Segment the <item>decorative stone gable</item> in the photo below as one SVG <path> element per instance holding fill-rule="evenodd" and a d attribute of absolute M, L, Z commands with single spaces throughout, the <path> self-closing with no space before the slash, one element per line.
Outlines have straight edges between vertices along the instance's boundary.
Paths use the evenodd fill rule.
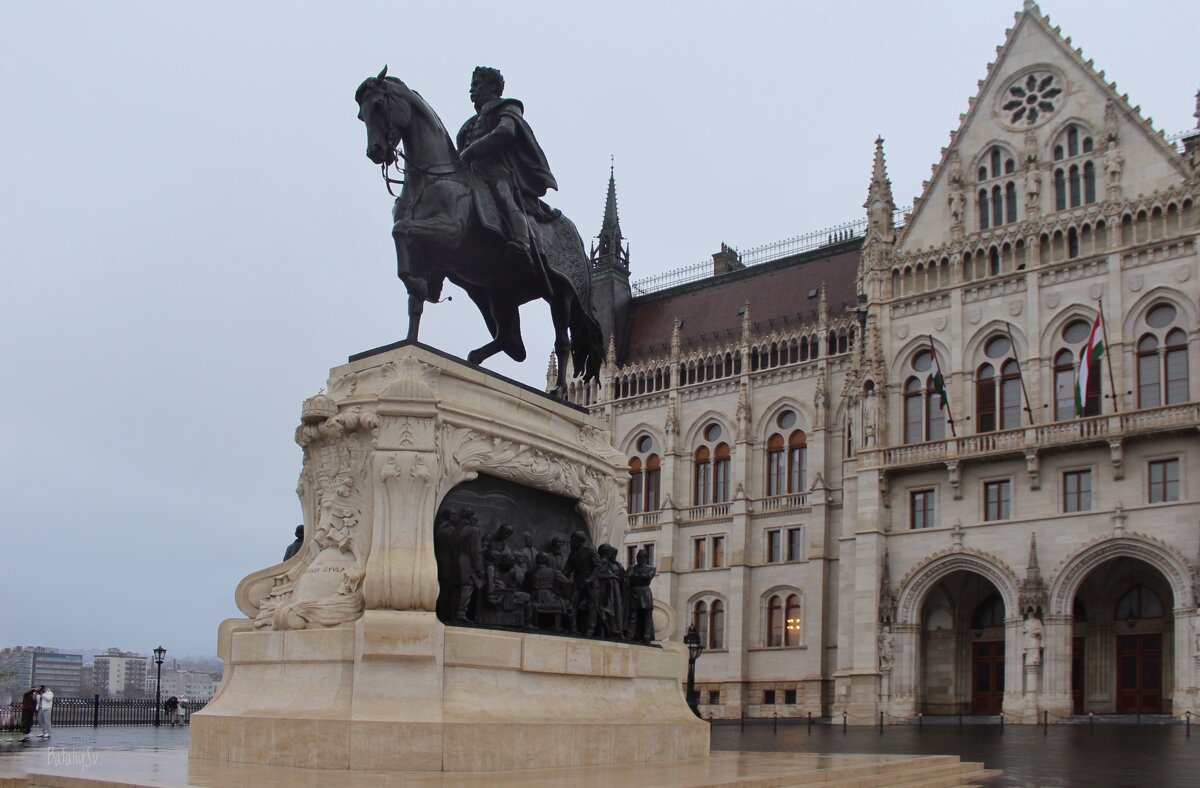
<path fill-rule="evenodd" d="M 944 245 L 995 232 L 997 227 L 1018 227 L 1083 203 L 1119 200 L 1124 196 L 1164 189 L 1191 171 L 1188 163 L 1116 88 L 1041 12 L 1036 4 L 1027 1 L 987 71 L 942 156 L 915 202 L 912 216 L 898 236 L 897 257 L 954 251 Z M 1065 206 L 1056 199 L 1060 192 L 1084 192 L 1084 185 L 1072 185 L 1072 177 L 1082 182 L 1086 165 L 1095 184 L 1095 197 L 1068 198 Z M 1135 185 L 1127 182 L 1135 171 L 1139 182 Z M 1077 130 L 1069 143 L 1066 138 L 1073 126 Z"/>

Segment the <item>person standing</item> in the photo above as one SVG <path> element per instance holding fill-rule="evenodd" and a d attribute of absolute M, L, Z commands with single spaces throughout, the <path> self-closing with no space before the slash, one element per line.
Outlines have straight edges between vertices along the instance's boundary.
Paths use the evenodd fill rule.
<path fill-rule="evenodd" d="M 38 723 L 41 730 L 40 738 L 51 738 L 51 718 L 54 695 L 53 691 L 45 685 L 41 685 L 39 689 L 37 709 L 38 715 Z"/>
<path fill-rule="evenodd" d="M 21 728 L 23 735 L 22 741 L 26 741 L 30 739 L 38 702 L 38 691 L 36 687 L 31 687 L 22 695 L 21 704 Z"/>
<path fill-rule="evenodd" d="M 177 723 L 179 704 L 178 698 L 172 695 L 166 699 L 163 705 L 163 711 L 167 714 L 168 724 L 173 728 Z"/>

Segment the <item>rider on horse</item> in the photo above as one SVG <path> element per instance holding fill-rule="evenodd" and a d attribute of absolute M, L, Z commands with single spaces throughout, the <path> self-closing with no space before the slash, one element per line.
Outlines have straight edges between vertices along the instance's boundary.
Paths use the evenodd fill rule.
<path fill-rule="evenodd" d="M 472 76 L 470 95 L 477 113 L 463 125 L 457 136 L 457 146 L 462 159 L 471 164 L 488 186 L 501 214 L 499 223 L 506 242 L 506 258 L 509 262 L 529 265 L 531 261 L 528 216 L 539 215 L 545 210 L 539 199 L 550 189 L 557 189 L 557 183 L 549 168 L 547 160 L 530 127 L 523 117 L 523 104 L 514 98 L 501 98 L 505 80 L 498 69 L 477 66 Z"/>

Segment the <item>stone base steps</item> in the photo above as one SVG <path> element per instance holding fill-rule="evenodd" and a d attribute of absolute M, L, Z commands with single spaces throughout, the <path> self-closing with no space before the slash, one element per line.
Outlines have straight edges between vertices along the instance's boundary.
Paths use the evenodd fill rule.
<path fill-rule="evenodd" d="M 336 784 L 340 788 L 376 788 L 383 784 L 401 784 L 415 788 L 443 788 L 448 784 L 472 788 L 486 788 L 572 785 L 576 788 L 610 788 L 614 785 L 650 785 L 679 788 L 787 788 L 795 786 L 835 786 L 839 788 L 941 788 L 945 786 L 980 785 L 1001 773 L 974 762 L 963 762 L 956 756 L 919 756 L 846 754 L 717 752 L 708 758 L 665 764 L 614 764 L 605 768 L 568 768 L 456 773 L 448 783 L 446 773 L 357 772 L 342 770 L 312 770 L 245 764 L 223 764 L 189 761 L 186 751 L 104 750 L 99 766 L 83 771 L 76 768 L 48 768 L 33 758 L 0 769 L 0 788 L 162 788 L 168 786 L 241 786 L 310 788 Z"/>

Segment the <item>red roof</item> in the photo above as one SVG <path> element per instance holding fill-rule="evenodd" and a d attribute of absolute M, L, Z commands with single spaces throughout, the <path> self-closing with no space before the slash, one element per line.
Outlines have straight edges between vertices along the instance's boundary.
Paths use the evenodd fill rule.
<path fill-rule="evenodd" d="M 834 316 L 857 306 L 855 282 L 859 263 L 860 238 L 855 241 L 752 267 L 634 299 L 627 347 L 622 364 L 668 356 L 674 320 L 683 320 L 680 335 L 684 351 L 726 344 L 741 337 L 742 316 L 737 311 L 748 301 L 756 335 L 800 324 L 815 325 L 819 297 L 814 292 L 824 286 L 830 315 Z"/>

